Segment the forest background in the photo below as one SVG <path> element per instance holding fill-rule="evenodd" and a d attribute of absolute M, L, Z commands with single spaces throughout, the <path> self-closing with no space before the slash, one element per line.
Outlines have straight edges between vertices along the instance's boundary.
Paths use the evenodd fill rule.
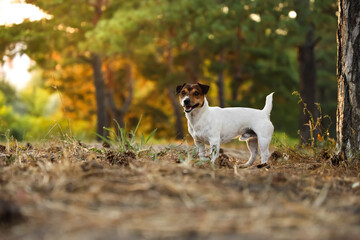
<path fill-rule="evenodd" d="M 266 94 L 275 92 L 271 118 L 274 123 L 277 137 L 285 135 L 291 138 L 299 138 L 298 129 L 304 142 L 309 139 L 309 126 L 304 125 L 310 120 L 303 113 L 303 106 L 298 104 L 299 98 L 291 93 L 298 91 L 314 115 L 318 115 L 314 102 L 320 103 L 323 115 L 328 115 L 335 121 L 337 95 L 336 56 L 337 5 L 335 0 L 242 0 L 209 0 L 205 1 L 183 0 L 133 0 L 129 1 L 89 0 L 66 1 L 61 0 L 23 1 L 35 5 L 50 16 L 39 21 L 25 20 L 22 24 L 0 26 L 0 59 L 11 58 L 19 54 L 27 54 L 35 63 L 31 70 L 33 74 L 30 84 L 20 92 L 2 79 L 0 85 L 0 132 L 5 139 L 7 131 L 19 140 L 39 140 L 68 133 L 78 139 L 93 140 L 97 134 L 107 135 L 103 128 L 114 126 L 114 119 L 123 127 L 126 121 L 128 128 L 134 128 L 142 116 L 141 131 L 147 134 L 157 128 L 156 139 L 183 139 L 187 132 L 186 123 L 175 95 L 174 87 L 185 82 L 201 82 L 211 86 L 208 98 L 211 105 L 263 108 Z M 329 126 L 331 136 L 335 137 L 335 125 L 329 121 L 322 124 Z"/>

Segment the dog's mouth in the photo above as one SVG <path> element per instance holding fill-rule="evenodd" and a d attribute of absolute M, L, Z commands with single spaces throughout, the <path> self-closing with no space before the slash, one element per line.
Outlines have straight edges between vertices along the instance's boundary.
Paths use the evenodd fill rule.
<path fill-rule="evenodd" d="M 196 104 L 193 106 L 188 105 L 184 106 L 184 109 L 186 113 L 190 113 L 191 111 L 199 106 L 199 102 L 198 104 Z"/>

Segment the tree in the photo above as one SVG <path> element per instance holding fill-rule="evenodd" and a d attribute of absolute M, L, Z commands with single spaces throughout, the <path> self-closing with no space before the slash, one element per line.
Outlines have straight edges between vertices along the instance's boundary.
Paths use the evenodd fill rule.
<path fill-rule="evenodd" d="M 122 108 L 115 107 L 113 90 L 108 88 L 107 84 L 108 80 L 103 74 L 104 66 L 104 60 L 101 52 L 91 51 L 82 46 L 88 41 L 85 37 L 86 33 L 95 28 L 100 20 L 107 14 L 111 14 L 112 8 L 109 0 L 96 0 L 56 1 L 39 0 L 35 1 L 29 0 L 28 3 L 34 3 L 53 17 L 48 20 L 43 20 L 36 22 L 25 21 L 24 23 L 10 27 L 2 27 L 0 35 L 1 40 L 0 49 L 2 54 L 6 55 L 12 52 L 8 50 L 15 48 L 17 42 L 23 43 L 24 47 L 22 51 L 29 55 L 44 71 L 44 76 L 49 76 L 51 82 L 54 73 L 61 77 L 65 67 L 81 64 L 88 67 L 93 74 L 92 77 L 96 102 L 97 122 L 96 133 L 103 136 L 109 133 L 103 128 L 111 126 L 111 120 L 109 116 L 113 115 L 115 119 L 123 125 L 123 118 L 132 100 L 132 84 L 130 84 L 130 92 L 129 97 Z M 65 95 L 70 86 L 65 86 L 66 81 L 60 81 L 65 79 L 60 79 L 58 89 L 62 88 Z M 81 81 L 85 78 L 78 78 L 73 77 L 73 81 Z"/>
<path fill-rule="evenodd" d="M 338 11 L 339 9 L 337 38 L 338 46 L 337 72 L 338 84 L 338 97 L 337 120 L 336 129 L 337 135 L 338 155 L 344 160 L 353 160 L 355 153 L 360 151 L 360 65 L 359 67 L 360 59 L 360 2 L 357 0 L 338 0 Z"/>
<path fill-rule="evenodd" d="M 314 49 L 316 44 L 315 35 L 315 28 L 313 23 L 309 20 L 310 12 L 310 0 L 297 0 L 296 3 L 298 16 L 297 18 L 300 26 L 304 26 L 303 31 L 305 31 L 306 35 L 302 44 L 298 48 L 299 76 L 300 83 L 299 90 L 302 99 L 302 103 L 300 105 L 300 138 L 301 143 L 308 143 L 316 141 L 316 133 L 314 134 L 315 139 L 311 139 L 310 129 L 309 125 L 311 117 L 316 121 L 317 117 L 316 96 L 317 85 L 315 53 Z M 309 112 L 303 110 L 305 106 L 306 104 L 306 107 Z"/>
<path fill-rule="evenodd" d="M 83 101 L 80 93 L 87 91 L 87 98 L 92 95 L 92 114 L 96 111 L 95 105 L 100 104 L 98 116 L 99 121 L 98 130 L 107 122 L 114 118 L 121 124 L 126 112 L 126 120 L 132 122 L 142 113 L 147 120 L 148 127 L 162 128 L 163 137 L 173 136 L 182 137 L 184 124 L 183 115 L 173 91 L 175 86 L 185 81 L 193 82 L 200 81 L 213 85 L 208 97 L 211 104 L 225 106 L 246 106 L 260 108 L 267 93 L 276 91 L 276 106 L 271 117 L 277 131 L 285 131 L 293 137 L 297 136 L 299 113 L 296 103 L 297 99 L 290 94 L 298 89 L 300 78 L 300 70 L 297 57 L 299 46 L 309 46 L 311 51 L 316 53 L 310 62 L 310 67 L 317 66 L 316 77 L 320 86 L 319 97 L 321 105 L 326 104 L 322 111 L 328 115 L 330 107 L 336 109 L 336 101 L 330 99 L 336 92 L 335 75 L 331 72 L 336 68 L 331 61 L 336 54 L 333 21 L 336 21 L 334 6 L 335 0 L 292 0 L 288 1 L 280 0 L 267 1 L 255 0 L 211 0 L 205 1 L 183 0 L 134 0 L 130 1 L 76 0 L 71 2 L 62 0 L 37 0 L 36 4 L 54 17 L 48 21 L 21 24 L 17 37 L 0 27 L 0 51 L 4 52 L 3 46 L 9 46 L 18 40 L 26 43 L 27 47 L 24 51 L 36 61 L 40 67 L 46 69 L 45 75 L 57 82 L 56 86 L 67 95 L 67 103 Z M 71 108 L 73 115 L 84 113 L 77 110 L 85 104 L 72 104 Z M 289 11 L 297 10 L 299 19 L 289 17 Z M 303 7 L 298 2 L 306 2 L 311 5 Z M 8 33 L 10 36 L 4 40 L 1 36 Z M 321 42 L 313 41 L 321 35 Z M 95 90 L 99 95 L 95 103 Z M 88 73 L 82 77 L 78 72 Z M 308 35 L 310 40 L 306 45 Z"/>
<path fill-rule="evenodd" d="M 290 94 L 299 88 L 299 70 L 297 66 L 296 49 L 305 49 L 301 52 L 312 53 L 310 60 L 299 57 L 302 73 L 306 72 L 308 64 L 312 67 L 310 95 L 314 102 L 316 89 L 315 78 L 315 62 L 328 66 L 318 55 L 324 59 L 323 41 L 316 43 L 315 28 L 317 35 L 327 40 L 331 34 L 331 29 L 318 27 L 336 18 L 331 7 L 332 1 L 317 1 L 310 6 L 308 1 L 298 7 L 301 21 L 289 18 L 288 13 L 296 7 L 299 0 L 295 0 L 285 3 L 281 0 L 263 2 L 254 0 L 240 1 L 224 0 L 226 1 L 210 0 L 205 2 L 188 0 L 174 1 L 133 1 L 122 4 L 110 18 L 101 20 L 94 32 L 88 35 L 89 42 L 105 53 L 125 55 L 131 59 L 144 77 L 155 82 L 160 90 L 165 88 L 165 92 L 184 81 L 204 81 L 217 84 L 217 102 L 212 104 L 237 106 L 242 105 L 260 107 L 267 92 L 276 91 L 276 97 L 280 100 L 273 116 L 277 130 L 291 132 L 295 137 L 299 112 L 294 106 L 297 100 Z M 176 117 L 177 135 L 181 137 L 181 116 L 175 99 L 169 96 Z M 328 70 L 321 69 L 321 80 L 326 81 L 323 85 L 329 86 Z M 224 98 L 227 94 L 229 85 L 231 89 L 231 99 Z M 255 21 L 248 16 L 257 15 L 261 19 Z M 319 54 L 314 57 L 315 43 Z M 213 90 L 209 97 L 214 99 Z M 325 92 L 322 99 L 328 99 Z M 317 20 L 312 20 L 316 14 Z M 302 79 L 307 79 L 303 73 Z M 332 59 L 328 55 L 325 59 Z M 132 54 L 123 54 L 127 51 Z"/>

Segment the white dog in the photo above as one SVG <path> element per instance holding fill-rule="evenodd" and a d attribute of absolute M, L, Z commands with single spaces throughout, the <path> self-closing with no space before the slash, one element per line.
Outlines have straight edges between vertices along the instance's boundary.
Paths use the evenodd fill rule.
<path fill-rule="evenodd" d="M 184 109 L 186 117 L 188 121 L 188 131 L 193 138 L 198 149 L 200 158 L 204 160 L 206 151 L 205 144 L 210 145 L 211 149 L 210 158 L 213 164 L 219 155 L 220 145 L 222 143 L 228 142 L 236 138 L 247 142 L 247 145 L 251 153 L 250 157 L 245 166 L 251 165 L 254 161 L 258 153 L 260 147 L 262 165 L 266 165 L 269 157 L 269 145 L 271 141 L 274 129 L 273 125 L 270 120 L 270 113 L 272 109 L 272 98 L 273 92 L 266 97 L 265 107 L 261 110 L 249 108 L 235 107 L 230 108 L 210 107 L 205 96 L 209 90 L 209 86 L 197 83 L 199 84 L 184 84 L 176 87 L 176 92 L 179 96 L 180 103 Z"/>

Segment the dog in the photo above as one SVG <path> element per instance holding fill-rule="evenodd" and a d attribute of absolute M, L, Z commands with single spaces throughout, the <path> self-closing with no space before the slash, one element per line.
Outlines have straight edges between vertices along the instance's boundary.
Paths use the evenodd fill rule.
<path fill-rule="evenodd" d="M 269 146 L 273 135 L 274 127 L 270 119 L 270 113 L 272 109 L 273 92 L 266 97 L 265 107 L 261 110 L 249 108 L 237 107 L 222 108 L 218 107 L 210 107 L 206 98 L 208 92 L 210 87 L 199 83 L 195 84 L 185 83 L 176 87 L 176 93 L 179 97 L 180 103 L 184 110 L 188 123 L 188 130 L 193 139 L 198 149 L 200 159 L 206 160 L 206 151 L 205 144 L 210 146 L 211 151 L 210 156 L 211 163 L 214 164 L 219 155 L 220 149 L 220 144 L 228 142 L 236 138 L 247 142 L 247 146 L 250 152 L 250 159 L 242 166 L 246 167 L 252 165 L 256 158 L 260 148 L 261 156 L 261 167 L 267 164 L 269 156 Z"/>

